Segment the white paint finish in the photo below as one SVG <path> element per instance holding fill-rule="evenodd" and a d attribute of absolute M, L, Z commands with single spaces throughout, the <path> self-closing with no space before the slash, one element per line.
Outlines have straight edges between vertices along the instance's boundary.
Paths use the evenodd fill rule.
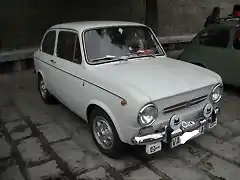
<path fill-rule="evenodd" d="M 114 83 L 118 85 L 127 89 L 133 90 L 131 95 L 134 97 L 135 91 L 139 91 L 137 95 L 143 94 L 148 96 L 152 101 L 169 97 L 186 92 L 195 90 L 209 85 L 216 84 L 221 81 L 218 75 L 206 69 L 195 66 L 188 63 L 184 63 L 180 61 L 172 59 L 162 56 L 163 57 L 134 59 L 119 65 L 119 62 L 106 64 L 99 66 L 94 67 L 91 73 L 95 73 L 106 81 L 109 81 L 109 85 Z"/>
<path fill-rule="evenodd" d="M 60 100 L 64 104 L 74 112 L 87 121 L 86 113 L 88 105 L 94 104 L 99 106 L 106 111 L 112 120 L 122 141 L 132 145 L 131 138 L 137 135 L 140 128 L 137 122 L 137 117 L 140 109 L 146 104 L 152 101 L 158 101 L 158 108 L 170 102 L 174 104 L 181 100 L 189 100 L 187 98 L 191 98 L 209 94 L 211 89 L 207 88 L 222 82 L 221 78 L 215 73 L 209 70 L 187 63 L 162 56 L 154 58 L 139 58 L 120 63 L 115 62 L 98 65 L 91 65 L 87 64 L 84 56 L 81 65 L 66 61 L 55 56 L 47 56 L 42 52 L 38 51 L 34 54 L 35 60 L 36 70 L 42 73 L 47 84 L 48 90 Z M 97 27 L 126 25 L 124 26 L 136 25 L 138 26 L 142 24 L 125 22 L 106 22 L 90 22 L 68 23 L 51 27 L 58 32 L 57 28 L 68 28 L 78 32 L 80 40 L 82 39 L 82 32 L 87 29 Z M 121 99 L 127 100 L 127 105 L 121 106 Z M 155 123 L 157 124 L 169 121 L 165 118 Z M 84 55 L 83 43 L 84 42 L 80 41 L 82 55 Z M 57 63 L 53 64 L 49 60 L 53 58 Z M 193 118 L 191 112 L 187 112 L 188 116 Z M 164 103 L 160 103 L 162 99 L 166 99 Z M 178 96 L 174 99 L 169 97 Z M 184 96 L 180 95 L 184 93 Z"/>
<path fill-rule="evenodd" d="M 83 31 L 87 29 L 103 27 L 116 26 L 145 26 L 145 25 L 138 23 L 131 22 L 117 21 L 85 21 L 81 22 L 73 22 L 60 24 L 52 26 L 50 29 L 53 28 L 58 28 L 56 29 L 62 28 L 71 29 L 82 32 Z"/>

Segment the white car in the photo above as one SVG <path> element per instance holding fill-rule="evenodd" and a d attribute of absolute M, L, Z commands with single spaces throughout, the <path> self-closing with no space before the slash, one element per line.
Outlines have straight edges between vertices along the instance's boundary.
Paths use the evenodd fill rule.
<path fill-rule="evenodd" d="M 43 38 L 40 49 L 34 53 L 34 61 L 38 79 L 39 90 L 42 98 L 47 104 L 52 103 L 55 97 L 70 109 L 89 123 L 94 141 L 101 152 L 111 157 L 118 157 L 121 153 L 124 144 L 137 145 L 145 148 L 145 153 L 152 154 L 161 150 L 163 143 L 168 143 L 172 148 L 184 143 L 189 140 L 203 134 L 205 130 L 213 128 L 217 123 L 217 116 L 220 111 L 218 105 L 223 93 L 223 86 L 221 77 L 217 74 L 204 68 L 174 59 L 168 58 L 157 38 L 151 29 L 142 24 L 129 22 L 97 21 L 99 22 L 76 22 L 56 25 L 47 30 Z"/>

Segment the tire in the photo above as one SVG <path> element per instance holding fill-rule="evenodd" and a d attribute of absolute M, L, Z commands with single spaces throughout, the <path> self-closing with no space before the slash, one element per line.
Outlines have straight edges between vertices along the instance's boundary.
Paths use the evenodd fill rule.
<path fill-rule="evenodd" d="M 46 104 L 55 104 L 56 100 L 49 92 L 47 89 L 46 85 L 42 76 L 40 75 L 39 74 L 38 81 L 38 89 L 41 96 L 41 97 Z"/>
<path fill-rule="evenodd" d="M 111 119 L 106 112 L 99 108 L 95 108 L 90 115 L 90 123 L 91 133 L 94 141 L 99 150 L 104 154 L 112 158 L 119 158 L 123 155 L 122 154 L 124 148 L 124 144 L 120 139 L 117 132 L 115 127 Z M 100 139 L 97 132 L 102 133 L 97 130 L 102 128 L 102 126 L 105 130 L 107 129 L 111 137 L 111 139 L 114 141 L 109 140 L 108 143 L 103 143 Z M 106 132 L 108 132 L 107 131 L 103 131 L 103 133 Z"/>

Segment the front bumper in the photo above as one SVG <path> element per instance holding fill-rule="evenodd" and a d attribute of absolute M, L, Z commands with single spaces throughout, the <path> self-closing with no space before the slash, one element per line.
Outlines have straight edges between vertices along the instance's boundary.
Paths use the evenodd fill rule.
<path fill-rule="evenodd" d="M 218 108 L 216 108 L 213 113 L 211 117 L 207 119 L 205 118 L 201 118 L 196 121 L 197 122 L 194 126 L 187 129 L 180 128 L 174 131 L 169 131 L 169 127 L 166 127 L 164 128 L 165 130 L 161 132 L 157 133 L 152 133 L 147 135 L 141 136 L 136 136 L 132 138 L 132 143 L 135 145 L 144 145 L 151 144 L 162 141 L 165 142 L 170 142 L 171 139 L 178 136 L 188 136 L 188 138 L 183 141 L 185 141 L 183 144 L 188 140 L 194 138 L 194 134 L 196 130 L 197 130 L 202 126 L 206 127 L 204 128 L 206 129 L 210 129 L 216 125 L 217 123 L 217 117 L 220 113 L 220 109 Z M 214 124 L 214 126 L 210 127 L 209 126 L 210 124 Z"/>

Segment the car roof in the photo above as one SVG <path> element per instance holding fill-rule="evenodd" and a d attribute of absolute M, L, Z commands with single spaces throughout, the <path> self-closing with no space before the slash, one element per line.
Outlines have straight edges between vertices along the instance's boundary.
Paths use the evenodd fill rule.
<path fill-rule="evenodd" d="M 119 26 L 145 26 L 144 24 L 132 22 L 122 21 L 82 21 L 80 22 L 73 22 L 58 24 L 51 27 L 50 29 L 54 28 L 63 29 L 70 29 L 78 31 L 83 31 L 88 29 L 104 27 Z"/>

